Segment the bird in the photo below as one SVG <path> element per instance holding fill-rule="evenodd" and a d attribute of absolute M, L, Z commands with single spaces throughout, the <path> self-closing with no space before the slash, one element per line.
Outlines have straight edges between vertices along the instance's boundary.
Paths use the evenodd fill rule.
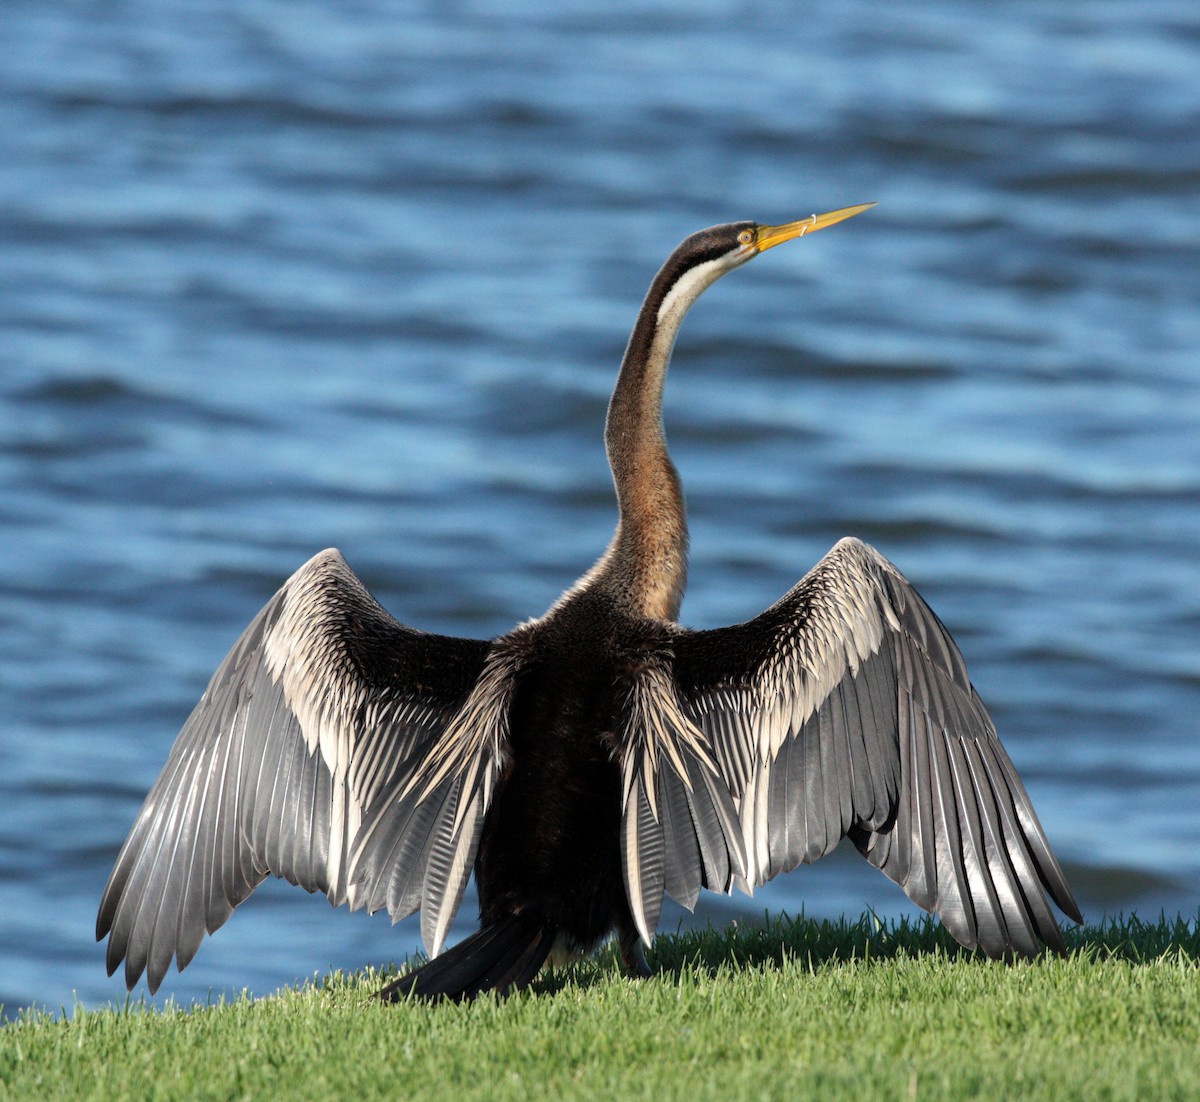
<path fill-rule="evenodd" d="M 775 226 L 743 221 L 706 228 L 682 241 L 652 281 L 629 338 L 606 415 L 605 443 L 618 503 L 615 533 L 601 557 L 543 614 L 490 641 L 452 637 L 408 627 L 385 612 L 335 548 L 318 553 L 283 584 L 236 641 L 187 719 L 118 856 L 98 907 L 97 940 L 108 937 L 106 968 L 156 992 L 174 958 L 179 969 L 270 874 L 354 909 L 387 910 L 394 922 L 418 910 L 428 961 L 382 989 L 383 1000 L 458 1001 L 525 989 L 547 967 L 578 959 L 612 936 L 624 971 L 643 977 L 665 896 L 693 909 L 701 890 L 745 892 L 828 853 L 844 838 L 966 947 L 1006 959 L 1066 950 L 1051 902 L 1078 924 L 1083 917 L 1028 796 L 947 629 L 896 567 L 865 541 L 843 537 L 792 589 L 762 613 L 738 625 L 695 631 L 678 623 L 689 552 L 684 495 L 663 434 L 662 397 L 673 346 L 685 314 L 708 285 L 762 253 L 860 214 L 871 202 Z M 479 930 L 447 950 L 446 937 L 473 873 L 481 912 Z"/>

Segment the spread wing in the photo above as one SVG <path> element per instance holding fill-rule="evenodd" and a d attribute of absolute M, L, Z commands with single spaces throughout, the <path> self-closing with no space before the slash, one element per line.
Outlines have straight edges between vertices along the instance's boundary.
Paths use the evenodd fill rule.
<path fill-rule="evenodd" d="M 124 958 L 126 983 L 132 988 L 145 969 L 151 993 L 157 989 L 174 955 L 181 970 L 190 962 L 206 932 L 214 932 L 269 873 L 328 896 L 333 904 L 376 910 L 385 905 L 395 921 L 422 907 L 422 931 L 431 956 L 439 950 L 472 869 L 478 836 L 507 740 L 507 704 L 515 664 L 503 651 L 485 642 L 425 634 L 398 623 L 381 608 L 335 549 L 316 555 L 283 585 L 235 643 L 185 724 L 118 857 L 99 908 L 97 938 L 109 935 L 107 962 L 110 975 Z"/>
<path fill-rule="evenodd" d="M 631 717 L 620 752 L 626 773 L 626 835 L 637 843 L 624 851 L 629 898 L 644 938 L 654 929 L 663 890 L 690 907 L 700 886 L 728 890 L 730 880 L 746 890 L 829 852 L 844 835 L 921 907 L 938 914 L 958 941 L 994 956 L 1037 953 L 1042 943 L 1060 949 L 1064 943 L 1048 900 L 1079 922 L 1079 910 L 1018 775 L 969 679 L 962 657 L 945 628 L 899 571 L 868 545 L 849 538 L 838 543 L 802 581 L 766 612 L 745 624 L 709 631 L 679 633 L 673 641 L 669 683 L 663 666 L 652 667 L 660 689 L 650 719 Z M 696 793 L 717 789 L 717 819 L 695 815 Z M 741 869 L 703 859 L 721 843 L 744 858 Z M 729 826 L 726 793 L 737 823 Z"/>

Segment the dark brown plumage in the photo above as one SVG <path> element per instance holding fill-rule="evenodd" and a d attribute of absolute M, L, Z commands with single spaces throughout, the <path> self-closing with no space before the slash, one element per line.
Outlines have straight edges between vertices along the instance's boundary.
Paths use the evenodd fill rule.
<path fill-rule="evenodd" d="M 759 617 L 734 627 L 693 633 L 675 623 L 686 580 L 687 533 L 682 491 L 663 438 L 660 401 L 673 341 L 687 309 L 712 281 L 762 251 L 863 211 L 859 206 L 776 228 L 741 222 L 700 232 L 677 248 L 651 285 L 628 345 L 609 410 L 605 439 L 620 508 L 617 530 L 603 557 L 544 615 L 489 643 L 424 634 L 396 622 L 375 602 L 336 551 L 321 552 L 285 583 L 233 647 L 185 725 L 119 856 L 100 906 L 96 935 L 109 937 L 109 973 L 123 961 L 129 987 L 144 973 L 155 991 L 174 956 L 180 968 L 264 877 L 273 873 L 340 903 L 402 917 L 419 908 L 430 963 L 392 983 L 383 997 L 462 998 L 525 987 L 545 964 L 583 954 L 614 930 L 630 973 L 647 972 L 640 945 L 652 939 L 665 893 L 692 908 L 700 890 L 748 889 L 829 851 L 844 837 L 967 945 L 1001 957 L 1064 944 L 1049 901 L 1080 922 L 1079 909 L 950 635 L 899 572 L 873 549 L 854 539 L 840 541 L 795 588 Z M 473 869 L 479 886 L 481 931 L 442 954 L 443 941 Z"/>

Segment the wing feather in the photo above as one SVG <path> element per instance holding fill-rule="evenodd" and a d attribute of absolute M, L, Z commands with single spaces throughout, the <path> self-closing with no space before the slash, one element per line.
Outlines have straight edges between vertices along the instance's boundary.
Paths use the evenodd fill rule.
<path fill-rule="evenodd" d="M 688 909 L 694 909 L 704 877 L 704 867 L 700 841 L 703 828 L 695 824 L 687 786 L 672 770 L 663 775 L 662 796 L 660 803 L 664 844 L 664 883 L 666 892 Z"/>
<path fill-rule="evenodd" d="M 145 971 L 151 992 L 157 989 L 174 956 L 181 969 L 192 959 L 205 933 L 214 932 L 267 875 L 277 875 L 340 904 L 387 906 L 394 916 L 425 901 L 437 948 L 458 906 L 474 859 L 480 824 L 506 751 L 507 705 L 519 658 L 503 645 L 420 633 L 395 621 L 381 608 L 335 550 L 319 553 L 285 583 L 236 642 L 182 730 L 115 863 L 97 915 L 97 937 L 109 936 L 107 958 L 110 974 L 123 962 L 131 988 Z M 416 844 L 403 836 L 405 827 L 415 827 Z M 459 807 L 461 778 L 471 777 Z M 373 848 L 372 837 L 386 847 L 382 855 Z"/>
<path fill-rule="evenodd" d="M 623 819 L 622 836 L 622 859 L 626 874 L 627 893 L 634 918 L 643 940 L 649 943 L 660 916 L 665 884 L 665 849 L 662 824 L 652 808 L 649 792 L 641 776 L 635 778 L 633 791 L 629 793 Z"/>

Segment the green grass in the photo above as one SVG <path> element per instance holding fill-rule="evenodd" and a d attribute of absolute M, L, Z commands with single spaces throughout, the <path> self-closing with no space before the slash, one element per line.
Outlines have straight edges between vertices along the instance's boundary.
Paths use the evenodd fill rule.
<path fill-rule="evenodd" d="M 119 1010 L 75 1010 L 66 1018 L 30 1013 L 0 1030 L 0 1099 L 367 1099 L 715 1099 L 864 1100 L 965 1098 L 1008 1099 L 1194 1099 L 1200 1097 L 1200 937 L 1195 920 L 1121 921 L 1071 932 L 1068 956 L 1006 966 L 960 950 L 932 923 L 881 925 L 868 918 L 853 924 L 779 919 L 760 929 L 745 927 L 659 938 L 652 957 L 660 973 L 641 983 L 621 978 L 611 953 L 548 977 L 530 992 L 503 1002 L 489 997 L 468 1006 L 378 1005 L 372 996 L 386 978 L 377 972 L 328 976 L 323 982 L 262 1000 L 158 1011 L 133 1003 Z"/>

